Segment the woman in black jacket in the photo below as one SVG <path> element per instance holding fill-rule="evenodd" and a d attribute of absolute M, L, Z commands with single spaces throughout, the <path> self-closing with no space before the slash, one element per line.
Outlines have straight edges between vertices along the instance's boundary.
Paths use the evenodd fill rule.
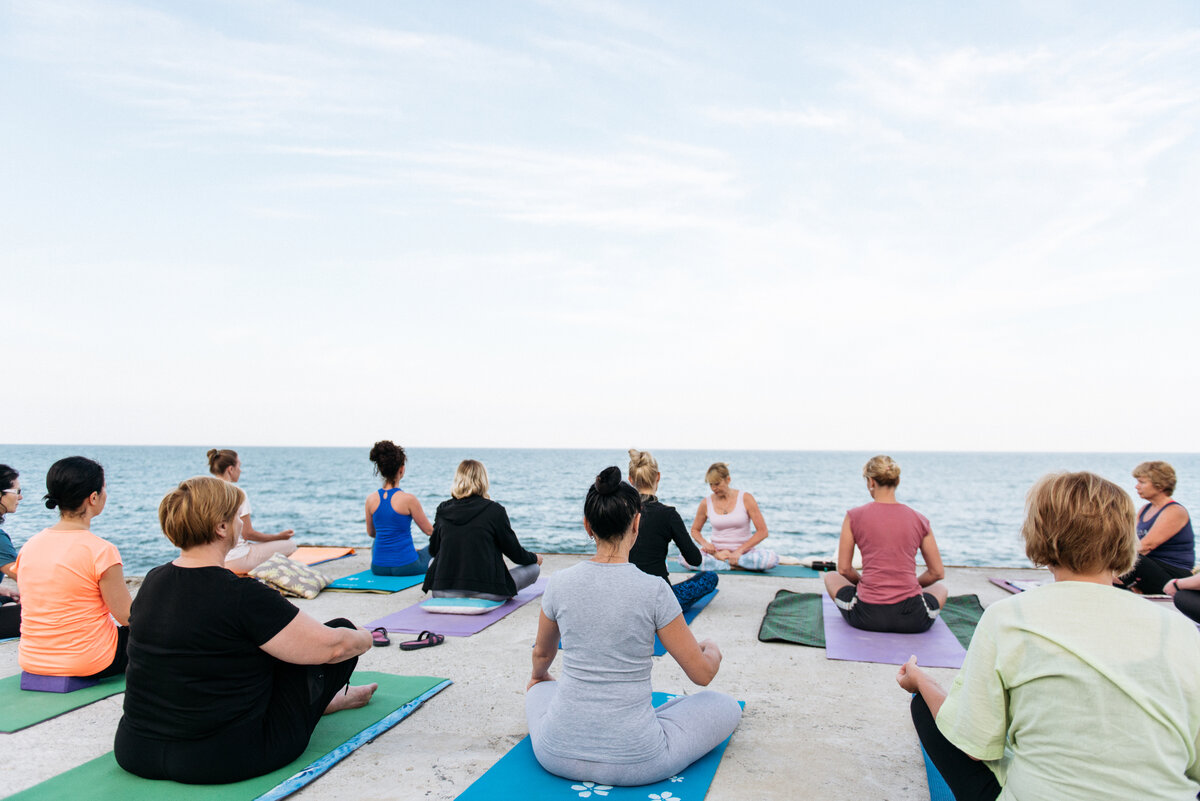
<path fill-rule="evenodd" d="M 665 563 L 669 544 L 675 542 L 684 561 L 693 565 L 700 564 L 701 554 L 696 543 L 691 537 L 676 509 L 661 503 L 655 495 L 661 478 L 656 459 L 648 452 L 630 449 L 629 482 L 640 492 L 642 503 L 641 519 L 637 538 L 629 554 L 629 560 L 645 573 L 660 576 L 670 584 Z M 682 609 L 686 611 L 698 600 L 716 588 L 719 579 L 715 572 L 699 572 L 693 577 L 671 586 Z"/>
<path fill-rule="evenodd" d="M 461 462 L 457 469 L 451 493 L 452 497 L 438 506 L 429 545 L 429 552 L 432 558 L 422 589 L 436 597 L 466 597 L 503 601 L 515 596 L 520 590 L 534 583 L 539 576 L 542 557 L 524 549 L 513 531 L 504 507 L 488 498 L 489 483 L 486 470 L 480 461 L 467 459 Z M 508 557 L 516 566 L 509 571 L 501 555 Z"/>

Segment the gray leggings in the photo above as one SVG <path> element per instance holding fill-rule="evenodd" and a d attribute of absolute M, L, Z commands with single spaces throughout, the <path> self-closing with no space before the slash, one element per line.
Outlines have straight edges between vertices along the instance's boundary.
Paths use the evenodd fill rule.
<path fill-rule="evenodd" d="M 509 572 L 514 582 L 518 592 L 534 583 L 540 575 L 540 566 L 536 563 L 528 565 L 521 565 L 511 568 Z M 497 601 L 507 601 L 510 596 L 471 591 L 449 590 L 434 590 L 431 596 L 441 598 L 476 598 Z"/>
<path fill-rule="evenodd" d="M 663 751 L 650 760 L 634 763 L 607 763 L 558 757 L 544 752 L 540 746 L 540 725 L 558 689 L 556 681 L 535 684 L 526 694 L 526 715 L 535 755 L 542 767 L 551 773 L 575 781 L 592 781 L 615 786 L 632 786 L 658 782 L 675 775 L 710 751 L 732 734 L 741 719 L 741 708 L 735 699 L 725 694 L 713 691 L 703 691 L 695 695 L 677 697 L 656 708 L 657 718 L 666 738 Z"/>

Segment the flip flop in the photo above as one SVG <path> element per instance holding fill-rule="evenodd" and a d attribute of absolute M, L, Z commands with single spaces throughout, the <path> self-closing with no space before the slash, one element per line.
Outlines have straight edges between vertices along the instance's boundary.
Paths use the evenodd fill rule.
<path fill-rule="evenodd" d="M 408 651 L 440 645 L 445 639 L 444 635 L 434 633 L 427 631 L 422 631 L 416 640 L 408 641 L 400 643 L 400 649 Z"/>
<path fill-rule="evenodd" d="M 382 627 L 377 627 L 372 630 L 373 645 L 376 647 L 382 647 L 389 646 L 391 642 L 386 628 Z"/>

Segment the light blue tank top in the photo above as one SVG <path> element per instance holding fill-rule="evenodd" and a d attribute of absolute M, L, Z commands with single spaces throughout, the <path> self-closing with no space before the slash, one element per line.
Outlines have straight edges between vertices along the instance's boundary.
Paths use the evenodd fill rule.
<path fill-rule="evenodd" d="M 417 561 L 418 556 L 412 540 L 411 529 L 412 519 L 410 515 L 399 514 L 392 508 L 391 497 L 401 489 L 397 487 L 389 490 L 379 489 L 380 503 L 372 518 L 376 534 L 371 564 L 383 567 L 401 567 Z"/>

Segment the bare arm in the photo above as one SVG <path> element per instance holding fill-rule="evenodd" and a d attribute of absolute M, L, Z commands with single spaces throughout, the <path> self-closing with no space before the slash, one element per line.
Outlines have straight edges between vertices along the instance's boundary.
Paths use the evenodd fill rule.
<path fill-rule="evenodd" d="M 101 596 L 106 606 L 119 625 L 124 626 L 128 625 L 131 603 L 131 596 L 125 583 L 122 565 L 117 564 L 110 567 L 102 573 L 98 583 Z"/>
<path fill-rule="evenodd" d="M 411 516 L 412 520 L 423 533 L 427 536 L 431 536 L 433 528 L 425 513 L 419 501 L 415 496 L 408 493 L 403 493 L 403 509 L 397 509 L 396 511 L 402 514 L 407 514 Z"/>
<path fill-rule="evenodd" d="M 657 632 L 662 644 L 680 666 L 691 681 L 700 686 L 707 686 L 717 674 L 722 660 L 721 651 L 711 639 L 698 642 L 681 614 Z"/>
<path fill-rule="evenodd" d="M 15 581 L 17 580 L 16 562 L 10 562 L 0 566 L 0 573 L 1 573 Z"/>
<path fill-rule="evenodd" d="M 912 656 L 905 664 L 901 666 L 897 674 L 897 682 L 902 688 L 911 693 L 920 693 L 935 720 L 947 694 L 934 679 L 918 666 L 916 656 Z"/>
<path fill-rule="evenodd" d="M 944 578 L 945 572 L 938 547 L 931 531 L 921 540 L 920 549 L 927 569 L 917 577 L 918 582 L 921 587 L 927 587 Z"/>
<path fill-rule="evenodd" d="M 540 611 L 538 629 L 534 646 L 532 652 L 532 668 L 531 679 L 527 685 L 526 690 L 543 681 L 553 681 L 554 679 L 549 673 L 549 669 L 557 654 L 560 635 L 559 627 L 556 622 L 551 620 L 545 615 L 544 611 Z"/>
<path fill-rule="evenodd" d="M 1173 596 L 1177 590 L 1200 590 L 1200 574 L 1187 577 L 1169 580 L 1164 587 L 1164 593 Z"/>
<path fill-rule="evenodd" d="M 1188 514 L 1180 504 L 1172 504 L 1161 511 L 1148 533 L 1138 543 L 1138 554 L 1146 555 L 1175 536 L 1188 521 Z"/>
<path fill-rule="evenodd" d="M 373 515 L 378 506 L 378 496 L 373 494 L 367 498 L 365 505 L 365 524 L 367 533 L 371 538 L 375 538 L 376 534 L 373 522 Z M 373 505 L 372 501 L 376 502 Z"/>
<path fill-rule="evenodd" d="M 373 645 L 372 635 L 364 629 L 333 627 L 326 626 L 302 611 L 277 634 L 261 646 L 262 650 L 279 660 L 293 664 L 310 665 L 337 663 L 362 654 L 371 649 Z"/>
<path fill-rule="evenodd" d="M 710 554 L 715 554 L 716 548 L 704 539 L 701 533 L 707 519 L 706 506 L 706 501 L 701 501 L 690 531 L 691 536 L 696 542 L 702 552 Z"/>
<path fill-rule="evenodd" d="M 249 541 L 265 542 L 289 539 L 293 536 L 294 532 L 291 528 L 272 534 L 258 531 L 254 529 L 251 523 L 251 515 L 245 515 L 242 517 L 243 525 L 242 538 Z"/>
<path fill-rule="evenodd" d="M 843 522 L 839 540 L 837 562 L 839 574 L 856 586 L 862 578 L 853 565 L 853 555 L 855 544 L 851 527 L 849 515 L 847 513 Z"/>

